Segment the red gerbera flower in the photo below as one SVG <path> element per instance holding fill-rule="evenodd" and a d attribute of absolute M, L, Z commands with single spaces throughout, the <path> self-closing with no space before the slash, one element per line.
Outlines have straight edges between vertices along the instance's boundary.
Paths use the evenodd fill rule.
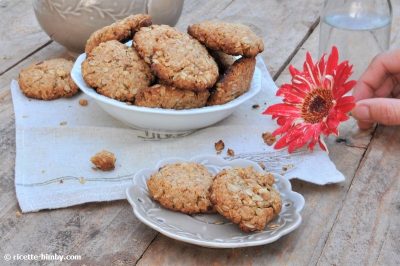
<path fill-rule="evenodd" d="M 338 64 L 338 50 L 334 46 L 326 62 L 324 54 L 319 61 L 314 64 L 312 60 L 311 55 L 307 53 L 306 60 L 301 71 L 291 66 L 289 68 L 292 78 L 291 84 L 283 84 L 278 90 L 276 95 L 283 97 L 283 103 L 276 104 L 268 107 L 262 114 L 272 115 L 272 119 L 277 119 L 277 123 L 280 127 L 272 133 L 274 136 L 281 135 L 281 137 L 276 143 L 274 149 L 280 149 L 287 146 L 289 153 L 303 146 L 308 144 L 308 148 L 312 151 L 317 141 L 323 150 L 327 150 L 326 145 L 321 135 L 338 134 L 338 125 L 349 118 L 347 114 L 355 106 L 354 97 L 344 95 L 353 88 L 356 83 L 354 80 L 346 81 L 352 73 L 352 65 L 349 65 L 348 61 L 344 61 Z"/>

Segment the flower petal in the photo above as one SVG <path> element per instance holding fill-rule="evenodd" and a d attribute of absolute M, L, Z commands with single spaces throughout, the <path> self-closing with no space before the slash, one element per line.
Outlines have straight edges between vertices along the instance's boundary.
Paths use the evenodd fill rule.
<path fill-rule="evenodd" d="M 266 114 L 282 116 L 291 116 L 296 115 L 296 117 L 300 116 L 300 112 L 302 112 L 296 107 L 295 106 L 284 103 L 279 103 L 281 104 L 275 104 L 268 107 L 262 114 Z"/>

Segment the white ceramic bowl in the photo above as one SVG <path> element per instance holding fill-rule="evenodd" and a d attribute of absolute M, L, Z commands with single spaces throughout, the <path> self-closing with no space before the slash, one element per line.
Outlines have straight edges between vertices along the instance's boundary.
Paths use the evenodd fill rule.
<path fill-rule="evenodd" d="M 239 105 L 250 99 L 260 92 L 261 88 L 261 71 L 256 67 L 249 91 L 234 100 L 223 105 L 211 106 L 201 108 L 182 110 L 177 110 L 134 106 L 109 98 L 97 93 L 94 89 L 88 86 L 83 79 L 81 71 L 81 63 L 86 59 L 86 54 L 81 54 L 76 61 L 71 72 L 72 79 L 85 94 L 96 101 L 102 109 L 112 116 L 133 128 L 147 130 L 158 133 L 178 133 L 176 134 L 186 133 L 215 124 L 232 114 Z M 132 44 L 129 41 L 127 45 Z"/>

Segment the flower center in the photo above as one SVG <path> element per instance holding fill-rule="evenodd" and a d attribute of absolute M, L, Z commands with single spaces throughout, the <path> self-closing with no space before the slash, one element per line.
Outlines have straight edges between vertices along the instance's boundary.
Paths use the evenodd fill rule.
<path fill-rule="evenodd" d="M 333 99 L 331 90 L 321 88 L 317 88 L 310 92 L 305 98 L 302 107 L 302 117 L 306 122 L 313 123 L 318 123 L 322 121 L 328 114 L 333 105 Z"/>

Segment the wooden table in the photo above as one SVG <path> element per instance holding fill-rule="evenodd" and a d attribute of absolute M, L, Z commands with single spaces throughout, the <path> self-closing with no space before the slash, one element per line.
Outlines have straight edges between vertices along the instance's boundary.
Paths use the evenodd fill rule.
<path fill-rule="evenodd" d="M 303 222 L 297 230 L 272 244 L 257 247 L 237 249 L 207 249 L 183 243 L 164 237 L 138 221 L 133 215 L 129 204 L 125 201 L 86 204 L 70 208 L 20 215 L 14 187 L 15 136 L 14 115 L 9 86 L 11 79 L 16 78 L 21 68 L 40 60 L 62 56 L 67 56 L 65 48 L 54 42 L 39 28 L 33 13 L 30 0 L 0 0 L 0 113 L 0 266 L 5 263 L 2 259 L 5 253 L 16 254 L 80 254 L 82 258 L 77 265 L 128 265 L 136 263 L 140 265 L 302 265 L 400 265 L 400 128 L 379 126 L 371 131 L 359 132 L 353 120 L 342 125 L 340 138 L 331 137 L 328 141 L 331 158 L 346 177 L 346 182 L 337 185 L 319 186 L 297 181 L 292 182 L 294 190 L 304 195 L 307 204 L 302 213 Z M 289 81 L 288 64 L 300 66 L 308 49 L 315 57 L 317 52 L 319 25 L 319 12 L 323 0 L 284 0 L 280 1 L 264 0 L 241 1 L 237 0 L 187 0 L 177 28 L 184 30 L 189 23 L 214 18 L 244 23 L 251 26 L 259 35 L 264 36 L 266 48 L 262 55 L 278 85 Z M 391 47 L 399 47 L 400 0 L 391 0 L 394 7 L 394 17 Z"/>

